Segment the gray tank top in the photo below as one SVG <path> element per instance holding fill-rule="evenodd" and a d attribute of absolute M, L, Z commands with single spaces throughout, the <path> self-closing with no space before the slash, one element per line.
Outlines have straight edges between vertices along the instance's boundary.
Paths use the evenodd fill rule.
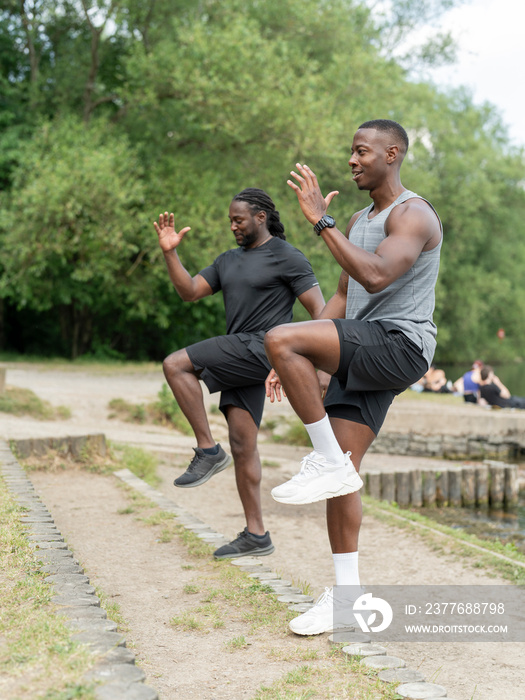
<path fill-rule="evenodd" d="M 349 276 L 346 310 L 346 318 L 370 321 L 382 321 L 387 327 L 400 330 L 421 349 L 423 356 L 430 366 L 435 351 L 437 330 L 433 320 L 433 313 L 435 305 L 435 285 L 437 279 L 442 241 L 442 236 L 441 241 L 434 249 L 422 252 L 412 267 L 403 275 L 381 292 L 370 294 L 357 282 Z M 349 235 L 349 240 L 361 248 L 373 253 L 386 236 L 385 232 L 387 219 L 394 207 L 412 198 L 420 197 L 416 193 L 406 190 L 388 207 L 371 219 L 367 218 L 374 207 L 373 203 L 365 210 L 353 225 Z"/>

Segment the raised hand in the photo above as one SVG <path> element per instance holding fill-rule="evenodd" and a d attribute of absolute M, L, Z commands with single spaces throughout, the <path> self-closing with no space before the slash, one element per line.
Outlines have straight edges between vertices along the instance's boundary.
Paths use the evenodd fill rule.
<path fill-rule="evenodd" d="M 187 232 L 191 230 L 191 227 L 186 227 L 177 232 L 174 227 L 174 214 L 166 212 L 160 214 L 158 223 L 153 221 L 153 224 L 158 236 L 160 246 L 163 252 L 168 252 L 178 247 L 178 246 Z"/>
<path fill-rule="evenodd" d="M 332 199 L 340 192 L 336 191 L 331 192 L 325 197 L 323 197 L 315 174 L 308 166 L 297 163 L 296 166 L 299 172 L 291 171 L 291 175 L 297 180 L 299 184 L 297 184 L 291 180 L 287 180 L 287 184 L 296 192 L 300 206 L 307 220 L 314 225 L 324 216 Z"/>

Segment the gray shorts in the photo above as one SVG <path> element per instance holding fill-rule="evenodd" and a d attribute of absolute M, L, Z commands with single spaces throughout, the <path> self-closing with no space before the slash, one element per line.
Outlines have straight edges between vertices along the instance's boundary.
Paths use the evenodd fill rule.
<path fill-rule="evenodd" d="M 265 400 L 265 380 L 271 368 L 264 351 L 264 332 L 254 334 L 242 333 L 213 337 L 187 347 L 186 350 L 194 368 L 211 393 L 221 391 L 219 407 L 224 414 L 227 406 L 234 405 L 249 412 L 258 428 L 261 422 Z"/>
<path fill-rule="evenodd" d="M 365 321 L 346 319 L 333 319 L 339 335 L 341 356 L 339 367 L 333 376 L 324 400 L 325 409 L 330 417 L 341 418 L 366 425 L 377 435 L 384 421 L 389 407 L 396 396 L 421 378 L 428 369 L 428 364 L 418 347 L 401 331 L 381 321 Z"/>

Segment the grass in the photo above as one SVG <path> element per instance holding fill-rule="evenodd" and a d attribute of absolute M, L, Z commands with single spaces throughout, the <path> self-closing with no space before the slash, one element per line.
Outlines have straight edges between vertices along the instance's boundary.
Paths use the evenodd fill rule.
<path fill-rule="evenodd" d="M 325 653 L 315 664 L 303 664 L 285 674 L 284 676 L 269 686 L 262 686 L 254 696 L 253 700 L 305 700 L 310 698 L 320 700 L 325 700 L 329 698 L 335 700 L 400 700 L 401 696 L 395 692 L 395 687 L 399 684 L 389 684 L 381 681 L 374 675 L 367 673 L 356 659 L 350 660 L 341 654 L 339 649 L 335 648 L 332 652 Z"/>
<path fill-rule="evenodd" d="M 281 425 L 278 433 L 272 432 L 272 440 L 275 442 L 289 445 L 300 446 L 310 446 L 310 440 L 303 423 L 298 418 L 293 417 L 286 419 L 282 419 L 286 424 L 283 429 Z M 265 424 L 265 429 L 272 431 L 277 427 L 276 421 L 267 421 Z"/>
<path fill-rule="evenodd" d="M 292 698 L 329 698 L 361 700 L 396 700 L 395 685 L 381 683 L 375 674 L 363 668 L 356 659 L 348 659 L 335 644 L 330 649 L 315 639 L 295 640 L 288 631 L 287 623 L 295 614 L 282 605 L 264 583 L 251 579 L 243 572 L 226 561 L 214 561 L 211 557 L 213 547 L 179 524 L 172 513 L 164 511 L 132 488 L 122 484 L 130 505 L 120 510 L 122 517 L 131 517 L 143 526 L 154 529 L 158 546 L 176 539 L 186 547 L 187 559 L 181 569 L 191 573 L 191 580 L 184 584 L 181 594 L 184 609 L 169 621 L 170 625 L 189 635 L 189 643 L 199 645 L 199 636 L 221 632 L 225 651 L 234 654 L 250 653 L 256 647 L 262 664 L 266 659 L 290 663 L 295 667 L 273 683 L 260 687 L 252 700 L 288 700 Z M 444 550 L 442 533 L 451 536 L 446 538 L 447 555 L 452 551 L 475 567 L 482 567 L 489 572 L 501 573 L 514 583 L 522 583 L 522 575 L 511 561 L 524 562 L 525 558 L 510 547 L 487 542 L 436 523 L 429 518 L 365 497 L 365 512 L 396 527 L 409 528 L 432 547 Z M 65 686 L 49 696 L 49 700 L 76 698 L 91 699 L 74 682 L 82 674 L 64 680 Z M 141 471 L 148 460 L 141 450 L 127 454 L 128 464 Z M 106 469 L 122 468 L 126 450 L 112 448 L 111 464 Z M 155 464 L 150 464 L 149 479 L 155 478 Z M 499 560 L 494 553 L 503 553 L 511 562 Z M 3 658 L 2 631 L 0 627 L 0 662 Z M 472 549 L 471 544 L 482 546 L 482 552 Z M 224 638 L 224 629 L 231 630 L 229 637 Z"/>
<path fill-rule="evenodd" d="M 2 696 L 24 700 L 95 700 L 95 685 L 79 683 L 79 679 L 93 666 L 93 658 L 84 647 L 71 641 L 71 631 L 58 616 L 53 615 L 54 607 L 50 602 L 52 588 L 43 581 L 48 574 L 40 571 L 38 558 L 29 545 L 19 517 L 23 509 L 18 506 L 7 491 L 4 481 L 0 479 L 0 631 L 0 691 Z M 150 454 L 140 449 L 123 447 L 116 455 L 111 449 L 104 459 L 85 450 L 77 461 L 56 451 L 51 451 L 44 457 L 19 460 L 24 467 L 31 470 L 83 469 L 103 475 L 127 467 L 152 479 L 156 474 L 156 461 Z M 121 613 L 119 606 L 97 587 L 96 593 L 109 618 L 116 622 L 122 632 L 127 630 L 127 624 Z M 150 503 L 138 494 L 132 494 L 129 499 L 136 505 L 128 510 L 141 512 Z M 155 524 L 164 522 L 160 512 L 153 520 Z"/>
<path fill-rule="evenodd" d="M 371 515 L 380 520 L 396 527 L 407 528 L 422 538 L 436 550 L 442 550 L 445 540 L 448 548 L 462 558 L 470 561 L 472 566 L 476 568 L 482 568 L 495 575 L 499 575 L 516 585 L 525 586 L 525 555 L 518 551 L 513 543 L 503 543 L 496 541 L 481 539 L 475 535 L 460 531 L 439 523 L 419 513 L 383 502 L 379 502 L 367 496 L 363 496 L 364 513 Z"/>
<path fill-rule="evenodd" d="M 132 373 L 142 373 L 149 372 L 162 373 L 161 364 L 149 361 L 144 362 L 124 360 L 113 358 L 106 358 L 83 356 L 74 360 L 69 360 L 63 357 L 47 357 L 35 355 L 1 352 L 0 361 L 9 371 L 9 365 L 31 365 L 45 371 L 46 369 L 66 371 L 77 371 L 84 372 L 87 366 L 90 371 L 105 374 L 120 372 L 127 374 Z"/>
<path fill-rule="evenodd" d="M 18 416 L 30 416 L 39 420 L 62 420 L 71 418 L 71 412 L 69 408 L 63 406 L 53 407 L 50 403 L 39 398 L 34 392 L 29 389 L 8 386 L 0 396 L 0 412 L 12 414 Z"/>
<path fill-rule="evenodd" d="M 189 636 L 188 643 L 198 646 L 200 636 L 216 633 L 221 630 L 235 630 L 234 636 L 223 640 L 224 650 L 232 654 L 245 653 L 251 648 L 257 648 L 261 664 L 265 659 L 296 664 L 295 668 L 271 685 L 260 687 L 252 700 L 270 700 L 298 698 L 325 698 L 361 700 L 394 700 L 398 697 L 390 684 L 385 684 L 355 661 L 349 661 L 337 645 L 328 646 L 317 638 L 297 641 L 288 630 L 288 621 L 297 614 L 279 602 L 270 588 L 249 576 L 226 560 L 215 561 L 211 558 L 213 547 L 202 541 L 196 534 L 177 523 L 176 517 L 163 511 L 140 495 L 140 508 L 133 514 L 141 524 L 159 531 L 164 525 L 185 547 L 191 564 L 184 564 L 181 568 L 192 573 L 192 580 L 182 585 L 181 612 L 170 619 L 168 624 Z M 134 491 L 130 486 L 122 485 L 129 499 L 133 499 Z"/>
<path fill-rule="evenodd" d="M 22 509 L 17 506 L 8 493 L 3 481 L 0 480 L 0 587 L 2 591 L 0 623 L 0 674 L 5 696 L 22 700 L 32 700 L 37 697 L 52 700 L 69 699 L 94 700 L 93 686 L 78 683 L 78 679 L 92 666 L 92 659 L 85 649 L 70 640 L 71 633 L 58 616 L 53 615 L 53 607 L 50 603 L 51 589 L 44 581 L 47 574 L 40 572 L 37 558 L 27 541 L 19 519 Z"/>
<path fill-rule="evenodd" d="M 18 459 L 28 473 L 35 470 L 55 472 L 70 469 L 80 468 L 93 473 L 107 475 L 126 467 L 134 474 L 155 488 L 161 482 L 157 474 L 158 459 L 152 454 L 142 449 L 116 443 L 107 443 L 107 455 L 101 456 L 95 448 L 87 444 L 77 459 L 69 453 L 65 454 L 59 449 L 49 449 L 45 457 L 39 456 L 32 456 L 26 459 Z M 16 448 L 12 448 L 16 454 Z"/>
<path fill-rule="evenodd" d="M 153 424 L 173 427 L 187 436 L 192 434 L 192 429 L 173 396 L 167 385 L 163 384 L 157 396 L 157 400 L 148 404 L 133 404 L 120 398 L 112 399 L 107 406 L 110 410 L 109 418 L 119 418 L 127 422 L 132 422 L 140 424 L 148 423 Z"/>

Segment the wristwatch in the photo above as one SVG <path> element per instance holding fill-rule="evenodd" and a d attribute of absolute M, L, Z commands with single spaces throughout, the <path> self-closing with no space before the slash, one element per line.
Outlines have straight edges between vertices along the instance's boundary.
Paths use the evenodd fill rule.
<path fill-rule="evenodd" d="M 314 232 L 320 235 L 321 231 L 325 228 L 331 228 L 335 227 L 336 223 L 335 219 L 329 215 L 325 215 L 314 225 Z"/>

